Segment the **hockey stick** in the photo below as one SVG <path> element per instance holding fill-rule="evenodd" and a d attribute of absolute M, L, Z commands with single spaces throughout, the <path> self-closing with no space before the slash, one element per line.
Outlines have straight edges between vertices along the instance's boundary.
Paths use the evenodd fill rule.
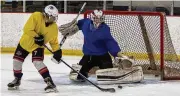
<path fill-rule="evenodd" d="M 63 38 L 60 43 L 59 46 L 60 44 L 60 48 L 61 48 L 65 41 L 67 37 L 68 34 L 69 36 L 69 33 L 67 33 Z"/>
<path fill-rule="evenodd" d="M 85 2 L 79 11 L 78 14 L 75 19 L 77 20 L 77 18 L 78 18 L 80 14 L 83 10 L 86 4 L 86 2 Z"/>
<path fill-rule="evenodd" d="M 85 2 L 79 11 L 75 19 L 73 20 L 77 20 L 77 19 L 83 10 L 86 4 L 86 2 Z M 69 34 L 68 32 L 65 36 L 64 34 L 64 36 L 60 43 L 60 47 L 63 45 L 66 39 Z"/>
<path fill-rule="evenodd" d="M 93 85 L 100 90 L 106 92 L 115 92 L 115 89 L 113 88 L 102 88 L 95 84 L 91 81 L 89 80 L 83 75 L 77 71 L 69 65 L 64 61 L 61 59 L 62 62 L 70 68 L 77 73 L 78 73 L 78 76 L 79 74 L 82 78 L 83 76 L 83 80 L 84 79 Z"/>
<path fill-rule="evenodd" d="M 115 92 L 115 89 L 113 88 L 102 88 L 95 84 L 89 80 L 83 75 L 77 71 L 68 64 L 63 60 L 61 58 L 61 62 L 62 62 L 67 66 L 74 71 L 84 79 L 93 85 L 100 90 L 106 92 Z M 53 54 L 52 50 L 51 50 L 44 44 L 43 46 L 50 52 Z M 62 41 L 63 41 L 63 40 L 62 39 Z M 59 43 L 59 45 L 60 45 L 60 44 Z"/>
<path fill-rule="evenodd" d="M 83 75 L 77 71 L 68 64 L 63 60 L 61 58 L 61 62 L 62 62 L 67 66 L 74 71 L 84 79 L 93 85 L 100 90 L 106 92 L 115 92 L 115 89 L 113 88 L 102 88 L 95 84 L 93 82 L 89 80 Z M 53 54 L 53 52 L 44 44 L 43 46 L 47 49 Z"/>

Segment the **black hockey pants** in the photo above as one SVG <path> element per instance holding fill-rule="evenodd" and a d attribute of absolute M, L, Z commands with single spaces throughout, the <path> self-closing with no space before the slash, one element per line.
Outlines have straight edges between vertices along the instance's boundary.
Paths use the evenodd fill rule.
<path fill-rule="evenodd" d="M 100 69 L 113 68 L 112 60 L 109 54 L 110 53 L 106 53 L 106 54 L 98 56 L 93 55 L 89 56 L 91 55 L 84 55 L 81 60 L 80 59 L 79 65 L 82 65 L 82 67 L 80 71 L 80 73 L 87 77 L 88 77 L 88 73 L 93 67 L 98 66 Z M 78 77 L 80 79 L 81 79 L 79 75 Z"/>

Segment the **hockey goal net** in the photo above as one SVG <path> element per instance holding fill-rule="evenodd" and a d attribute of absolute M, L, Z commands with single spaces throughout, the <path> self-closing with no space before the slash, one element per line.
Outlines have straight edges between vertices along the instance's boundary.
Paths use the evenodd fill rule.
<path fill-rule="evenodd" d="M 161 79 L 164 80 L 172 80 L 176 79 L 176 80 L 180 79 L 180 63 L 178 59 L 178 57 L 173 46 L 171 38 L 167 24 L 165 16 L 163 13 L 155 12 L 136 12 L 116 11 L 104 11 L 105 18 L 105 22 L 110 28 L 112 36 L 113 36 L 118 43 L 123 53 L 129 56 L 133 56 L 136 60 L 135 65 L 141 65 L 145 74 L 152 74 L 161 75 Z M 89 16 L 92 11 L 86 11 L 84 14 L 84 18 L 89 18 Z"/>

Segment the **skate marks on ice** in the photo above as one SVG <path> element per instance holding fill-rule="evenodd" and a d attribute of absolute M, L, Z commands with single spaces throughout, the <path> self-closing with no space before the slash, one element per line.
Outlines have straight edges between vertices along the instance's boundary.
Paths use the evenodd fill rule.
<path fill-rule="evenodd" d="M 123 85 L 123 89 L 116 88 L 119 84 L 109 85 L 98 85 L 104 88 L 108 88 L 112 87 L 116 89 L 116 91 L 115 93 L 103 92 L 99 90 L 92 85 L 87 82 L 80 83 L 69 80 L 68 74 L 53 74 L 52 72 L 52 77 L 54 81 L 55 84 L 57 85 L 58 93 L 46 93 L 44 90 L 44 89 L 46 85 L 42 79 L 43 78 L 38 77 L 32 78 L 27 78 L 23 79 L 22 84 L 19 91 L 17 90 L 11 91 L 7 90 L 7 88 L 6 84 L 1 84 L 6 88 L 2 90 L 2 96 L 31 96 L 35 95 L 42 96 L 101 96 L 99 95 L 108 96 L 121 96 L 119 95 L 128 96 L 148 96 L 148 94 L 152 94 L 147 92 L 149 92 L 149 90 L 153 90 L 154 91 L 157 86 L 166 85 L 170 83 L 168 82 L 171 82 L 171 84 L 176 81 L 161 81 L 160 82 L 159 78 L 147 78 L 140 83 L 124 84 L 120 84 L 122 87 Z M 97 85 L 95 76 L 92 76 L 88 79 L 95 83 L 96 83 Z M 142 90 L 145 92 L 140 93 L 136 91 L 135 90 L 135 89 Z M 179 95 L 175 95 L 173 96 L 177 96 Z M 146 92 L 147 95 L 145 95 Z M 167 96 L 169 96 L 168 95 L 164 95 Z M 176 84 L 175 82 L 174 84 Z M 167 92 L 165 93 L 167 94 Z M 180 86 L 180 83 L 179 84 Z"/>
<path fill-rule="evenodd" d="M 57 75 L 56 73 L 56 76 L 52 76 L 52 78 L 54 82 L 57 86 L 60 85 L 58 86 L 65 85 L 80 86 L 87 86 L 92 85 L 90 83 L 86 81 L 87 82 L 79 82 L 70 80 L 68 74 L 61 74 Z M 37 79 L 30 79 L 27 81 L 39 83 L 45 83 L 41 80 Z M 93 76 L 92 76 L 88 78 L 89 80 L 96 84 L 97 84 L 96 78 Z"/>
<path fill-rule="evenodd" d="M 134 83 L 130 83 L 126 84 L 128 83 L 115 84 L 111 85 L 113 84 L 98 84 L 96 80 L 96 77 L 93 75 L 91 75 L 88 79 L 94 83 L 100 86 L 109 86 L 113 87 L 112 86 L 116 87 L 116 86 L 120 85 L 124 87 L 134 87 L 139 86 L 143 85 L 142 86 L 150 84 L 157 84 L 173 82 L 174 81 L 160 81 L 160 77 L 149 76 L 145 76 L 145 78 L 142 82 Z M 58 74 L 60 75 L 55 74 L 57 75 L 52 77 L 54 81 L 54 83 L 58 86 L 70 86 L 68 85 L 73 86 L 90 86 L 94 87 L 94 86 L 90 84 L 90 83 L 86 81 L 87 82 L 79 82 L 70 80 L 68 74 Z M 39 83 L 45 83 L 41 80 L 37 79 L 31 79 L 27 81 Z"/>

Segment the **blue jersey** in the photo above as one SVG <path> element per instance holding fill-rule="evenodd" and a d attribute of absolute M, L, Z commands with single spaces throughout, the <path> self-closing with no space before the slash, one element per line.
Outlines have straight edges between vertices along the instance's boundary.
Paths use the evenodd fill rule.
<path fill-rule="evenodd" d="M 109 52 L 111 55 L 115 57 L 120 50 L 120 46 L 119 48 L 118 44 L 111 35 L 109 26 L 108 25 L 104 23 L 100 24 L 98 28 L 95 28 L 93 24 L 92 20 L 91 20 L 87 18 L 86 19 L 82 19 L 78 21 L 78 24 L 77 24 L 80 30 L 82 30 L 84 37 L 83 51 L 84 55 L 101 55 L 105 54 Z"/>

